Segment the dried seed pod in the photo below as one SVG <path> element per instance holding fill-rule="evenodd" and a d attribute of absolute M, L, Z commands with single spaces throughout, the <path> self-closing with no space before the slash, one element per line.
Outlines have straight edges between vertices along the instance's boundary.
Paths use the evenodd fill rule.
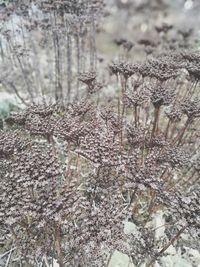
<path fill-rule="evenodd" d="M 120 63 L 114 63 L 111 65 L 109 67 L 111 74 L 115 74 L 115 75 L 119 74 L 123 75 L 125 79 L 127 79 L 133 75 L 134 74 L 138 72 L 138 68 L 137 64 L 131 64 L 123 62 L 118 62 Z"/>
<path fill-rule="evenodd" d="M 92 85 L 95 80 L 96 80 L 96 76 L 97 76 L 96 72 L 91 71 L 89 72 L 85 72 L 80 74 L 78 79 L 82 82 L 88 85 L 88 86 Z"/>
<path fill-rule="evenodd" d="M 175 99 L 175 92 L 174 90 L 170 88 L 166 88 L 160 85 L 161 86 L 157 86 L 153 85 L 151 88 L 151 101 L 155 107 L 159 107 L 163 105 L 168 105 L 172 104 Z"/>
<path fill-rule="evenodd" d="M 192 120 L 196 118 L 200 117 L 200 103 L 199 99 L 196 99 L 186 98 L 182 104 L 181 105 L 181 109 L 183 113 L 187 115 L 188 119 Z"/>

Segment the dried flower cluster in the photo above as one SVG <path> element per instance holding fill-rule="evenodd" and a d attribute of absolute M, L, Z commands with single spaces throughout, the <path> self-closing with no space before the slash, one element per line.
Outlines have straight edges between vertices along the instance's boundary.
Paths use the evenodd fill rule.
<path fill-rule="evenodd" d="M 96 104 L 95 92 L 88 95 L 90 100 L 63 105 L 62 103 L 33 105 L 20 112 L 14 113 L 6 120 L 7 127 L 18 127 L 19 130 L 12 132 L 5 130 L 0 133 L 1 190 L 0 213 L 5 240 L 9 241 L 10 233 L 14 233 L 17 249 L 15 253 L 23 258 L 23 261 L 31 263 L 34 259 L 41 259 L 45 254 L 49 259 L 53 254 L 61 266 L 107 266 L 109 259 L 109 253 L 116 249 L 126 253 L 136 265 L 148 258 L 150 264 L 160 257 L 171 242 L 177 239 L 183 231 L 189 230 L 199 234 L 199 182 L 198 149 L 192 139 L 198 137 L 198 123 L 200 104 L 195 96 L 197 85 L 190 94 L 181 94 L 185 91 L 174 80 L 177 75 L 172 75 L 165 80 L 157 76 L 152 79 L 152 74 L 158 70 L 151 64 L 151 71 L 143 75 L 141 68 L 143 63 L 135 65 L 121 63 L 111 66 L 110 70 L 120 78 L 121 90 L 112 101 L 101 107 L 101 101 Z M 172 217 L 171 226 L 176 222 L 176 233 L 171 240 L 155 240 L 153 230 L 147 226 L 151 222 L 154 212 L 164 210 Z M 124 235 L 124 222 L 128 220 L 135 223 L 141 236 Z M 96 72 L 80 74 L 79 79 L 89 87 L 96 81 Z M 185 81 L 186 93 L 191 87 L 192 81 Z"/>

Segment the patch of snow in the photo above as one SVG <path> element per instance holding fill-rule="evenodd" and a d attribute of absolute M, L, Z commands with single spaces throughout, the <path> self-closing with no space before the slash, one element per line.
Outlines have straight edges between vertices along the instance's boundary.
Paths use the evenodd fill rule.
<path fill-rule="evenodd" d="M 165 257 L 162 257 L 161 259 L 162 267 L 193 267 L 192 264 L 183 258 L 179 255 L 169 255 Z"/>
<path fill-rule="evenodd" d="M 134 267 L 136 266 L 131 263 L 130 264 L 130 260 L 129 257 L 125 254 L 121 253 L 117 251 L 116 250 L 113 254 L 108 267 Z"/>

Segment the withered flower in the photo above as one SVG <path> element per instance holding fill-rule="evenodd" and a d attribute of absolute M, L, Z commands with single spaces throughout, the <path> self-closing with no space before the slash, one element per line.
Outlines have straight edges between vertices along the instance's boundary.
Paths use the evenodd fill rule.
<path fill-rule="evenodd" d="M 138 68 L 137 64 L 133 64 L 122 62 L 118 62 L 120 63 L 114 63 L 111 65 L 109 65 L 109 67 L 111 74 L 116 74 L 114 75 L 121 74 L 126 79 L 128 79 L 130 77 L 134 74 L 138 72 Z"/>
<path fill-rule="evenodd" d="M 151 88 L 151 101 L 155 107 L 156 107 L 160 106 L 165 105 L 163 106 L 172 104 L 175 99 L 175 91 L 171 88 L 165 88 L 165 87 L 161 85 L 155 86 L 157 85 L 152 85 Z"/>
<path fill-rule="evenodd" d="M 200 117 L 200 101 L 197 99 L 186 98 L 182 104 L 181 105 L 181 109 L 184 114 L 186 114 L 189 119 L 194 119 Z"/>
<path fill-rule="evenodd" d="M 88 86 L 92 84 L 94 81 L 95 79 L 96 81 L 96 76 L 97 76 L 96 72 L 91 71 L 89 72 L 85 72 L 80 74 L 78 78 L 80 81 L 88 85 Z"/>

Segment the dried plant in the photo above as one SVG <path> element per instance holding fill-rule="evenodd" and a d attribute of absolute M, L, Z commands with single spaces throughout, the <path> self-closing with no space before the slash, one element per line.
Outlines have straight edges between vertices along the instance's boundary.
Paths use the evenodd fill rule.
<path fill-rule="evenodd" d="M 199 188 L 200 169 L 199 150 L 199 124 L 200 112 L 199 87 L 199 52 L 183 49 L 190 47 L 189 40 L 192 32 L 179 30 L 179 35 L 174 41 L 170 37 L 170 32 L 177 29 L 172 25 L 164 24 L 154 26 L 155 39 L 141 36 L 137 42 L 147 56 L 145 60 L 140 62 L 127 62 L 124 58 L 109 64 L 109 75 L 116 77 L 117 84 L 110 84 L 115 90 L 114 96 L 110 97 L 105 81 L 97 70 L 96 29 L 99 20 L 103 14 L 104 0 L 89 0 L 31 1 L 22 1 L 11 1 L 0 10 L 0 17 L 2 21 L 0 28 L 0 48 L 3 70 L 0 75 L 0 82 L 19 97 L 26 107 L 10 115 L 4 122 L 0 135 L 0 235 L 2 236 L 1 247 L 6 256 L 8 251 L 10 266 L 37 266 L 50 265 L 55 259 L 60 267 L 109 266 L 113 252 L 117 250 L 127 254 L 130 260 L 138 267 L 143 264 L 150 267 L 166 253 L 170 245 L 178 246 L 182 233 L 189 233 L 193 239 L 193 247 L 199 247 L 200 225 L 199 207 L 200 203 Z M 162 238 L 156 239 L 153 223 L 154 215 L 161 210 L 165 215 L 165 234 Z M 115 40 L 116 45 L 124 47 L 127 57 L 135 44 L 130 40 L 122 38 Z M 167 8 L 162 1 L 147 1 L 151 11 Z M 127 221 L 135 224 L 136 232 L 127 234 L 124 230 Z M 42 73 L 38 67 L 41 61 L 47 62 Z M 42 53 L 41 58 L 36 57 L 38 48 Z M 80 89 L 80 84 L 86 87 L 86 91 Z M 136 5 L 128 0 L 127 6 Z M 38 35 L 38 43 L 34 39 L 33 35 Z M 120 1 L 119 5 L 126 5 Z M 13 27 L 17 19 L 17 25 Z"/>
<path fill-rule="evenodd" d="M 38 96 L 45 98 L 53 97 L 57 100 L 64 100 L 69 101 L 70 98 L 78 98 L 80 93 L 79 84 L 74 80 L 74 76 L 89 69 L 95 70 L 97 65 L 96 38 L 96 30 L 99 20 L 103 14 L 104 3 L 103 0 L 94 0 L 90 1 L 86 0 L 76 0 L 70 1 L 66 0 L 58 1 L 36 1 L 22 0 L 24 1 L 10 1 L 0 12 L 1 17 L 0 38 L 2 44 L 1 48 L 1 61 L 2 69 L 0 77 L 0 81 L 6 89 L 14 93 L 25 103 L 31 100 L 33 103 Z M 77 89 L 72 91 L 76 83 Z"/>

